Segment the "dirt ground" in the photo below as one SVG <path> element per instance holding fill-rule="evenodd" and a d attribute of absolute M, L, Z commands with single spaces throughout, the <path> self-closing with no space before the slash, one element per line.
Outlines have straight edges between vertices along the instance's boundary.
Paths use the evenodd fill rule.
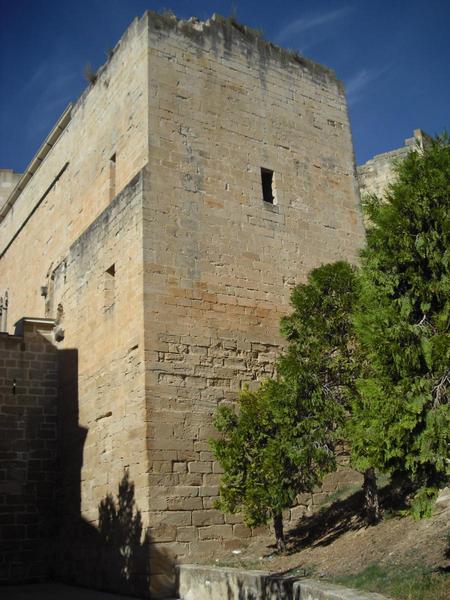
<path fill-rule="evenodd" d="M 252 538 L 248 545 L 221 552 L 213 558 L 216 565 L 284 572 L 293 570 L 300 575 L 304 574 L 316 577 L 331 577 L 358 573 L 366 567 L 374 563 L 389 565 L 417 565 L 430 567 L 434 570 L 448 572 L 450 568 L 450 501 L 437 503 L 432 517 L 416 521 L 410 516 L 402 516 L 402 503 L 391 495 L 388 487 L 382 491 L 383 520 L 375 526 L 367 527 L 360 513 L 362 498 L 360 491 L 326 506 L 314 514 L 303 519 L 287 532 L 288 552 L 284 555 L 276 555 L 273 537 Z"/>

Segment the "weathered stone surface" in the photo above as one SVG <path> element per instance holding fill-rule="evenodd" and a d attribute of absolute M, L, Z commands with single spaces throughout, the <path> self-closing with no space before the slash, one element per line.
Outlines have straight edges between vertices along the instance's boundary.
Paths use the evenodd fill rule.
<path fill-rule="evenodd" d="M 450 506 L 450 487 L 445 487 L 440 491 L 435 503 L 435 510 L 438 511 L 444 510 Z"/>
<path fill-rule="evenodd" d="M 392 182 L 394 174 L 393 167 L 396 160 L 403 159 L 410 151 L 419 150 L 427 143 L 429 136 L 419 129 L 413 131 L 414 132 L 412 137 L 405 140 L 405 144 L 403 147 L 374 156 L 363 165 L 357 167 L 357 174 L 360 190 L 362 196 L 375 194 L 381 198 L 385 193 L 387 185 Z"/>
<path fill-rule="evenodd" d="M 21 174 L 9 169 L 0 168 L 0 210 L 2 209 L 8 197 L 18 182 L 21 176 Z"/>
<path fill-rule="evenodd" d="M 58 364 L 56 351 L 51 341 L 54 322 L 24 320 L 21 324 L 21 335 L 15 336 L 0 333 L 0 561 L 0 583 L 44 580 L 50 572 L 53 558 L 52 551 L 56 530 L 56 486 L 58 479 L 57 446 L 57 432 L 58 410 L 56 377 Z"/>
<path fill-rule="evenodd" d="M 255 599 L 264 600 L 388 600 L 385 596 L 375 593 L 365 592 L 314 580 L 299 579 L 281 574 L 259 571 L 243 570 L 202 565 L 183 564 L 178 567 L 179 577 L 179 594 L 181 600 L 215 600 L 219 598 L 226 598 L 230 600 Z"/>
<path fill-rule="evenodd" d="M 274 362 L 281 345 L 279 318 L 288 312 L 290 291 L 315 266 L 341 258 L 355 261 L 365 238 L 358 204 L 350 130 L 343 87 L 332 71 L 269 45 L 253 33 L 218 16 L 204 23 L 148 13 L 131 24 L 109 61 L 70 112 L 70 121 L 0 223 L 0 280 L 10 294 L 9 324 L 26 314 L 53 317 L 65 337 L 56 343 L 62 358 L 61 396 L 71 398 L 62 422 L 64 534 L 79 517 L 92 528 L 100 527 L 100 508 L 109 505 L 126 470 L 144 532 L 148 529 L 152 551 L 161 553 L 165 560 L 150 559 L 152 587 L 173 584 L 172 561 L 209 550 L 214 542 L 230 544 L 240 519 L 227 520 L 213 508 L 222 470 L 210 454 L 208 440 L 217 435 L 211 421 L 218 404 L 233 401 L 244 385 L 254 386 L 274 372 Z M 89 535 L 72 543 L 77 562 L 64 557 L 71 570 L 65 575 L 81 583 L 108 581 L 107 566 L 95 579 L 91 529 Z M 261 168 L 273 170 L 274 204 L 263 202 Z"/>

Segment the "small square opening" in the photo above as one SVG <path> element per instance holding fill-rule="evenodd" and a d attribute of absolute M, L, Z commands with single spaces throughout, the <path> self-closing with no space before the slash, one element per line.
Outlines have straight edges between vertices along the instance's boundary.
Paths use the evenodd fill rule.
<path fill-rule="evenodd" d="M 273 204 L 275 203 L 275 199 L 273 191 L 273 177 L 274 173 L 271 169 L 261 168 L 261 177 L 263 196 L 263 200 L 268 203 Z"/>
<path fill-rule="evenodd" d="M 115 197 L 116 193 L 116 152 L 110 157 L 109 164 L 109 197 L 110 201 Z"/>

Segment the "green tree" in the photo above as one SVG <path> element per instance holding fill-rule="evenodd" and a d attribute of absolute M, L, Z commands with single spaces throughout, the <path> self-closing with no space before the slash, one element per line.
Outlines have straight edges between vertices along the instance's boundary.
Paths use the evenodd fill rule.
<path fill-rule="evenodd" d="M 353 269 L 345 262 L 322 266 L 310 273 L 307 283 L 296 287 L 292 294 L 293 313 L 282 320 L 281 330 L 288 341 L 286 350 L 277 363 L 278 380 L 268 380 L 255 392 L 245 391 L 240 395 L 236 407 L 220 407 L 215 420 L 216 427 L 222 434 L 222 439 L 212 442 L 213 451 L 224 469 L 220 490 L 219 507 L 225 512 L 243 511 L 245 521 L 252 526 L 266 523 L 272 517 L 278 550 L 285 548 L 282 517 L 282 510 L 293 505 L 297 494 L 310 491 L 321 482 L 324 475 L 335 468 L 334 442 L 337 428 L 343 422 L 349 386 L 355 380 L 353 355 L 354 349 L 349 332 L 353 327 L 350 316 L 350 310 L 357 296 L 357 281 Z"/>
<path fill-rule="evenodd" d="M 368 233 L 367 247 L 362 254 L 360 305 L 355 318 L 355 326 L 365 359 L 364 372 L 358 382 L 358 393 L 353 397 L 352 417 L 348 425 L 354 463 L 361 469 L 375 467 L 412 482 L 419 488 L 412 508 L 418 515 L 426 513 L 439 485 L 449 472 L 450 416 L 449 410 L 450 350 L 450 151 L 448 136 L 433 140 L 422 152 L 412 152 L 396 168 L 397 180 L 389 186 L 384 201 L 373 197 L 368 204 L 368 214 L 371 224 Z"/>

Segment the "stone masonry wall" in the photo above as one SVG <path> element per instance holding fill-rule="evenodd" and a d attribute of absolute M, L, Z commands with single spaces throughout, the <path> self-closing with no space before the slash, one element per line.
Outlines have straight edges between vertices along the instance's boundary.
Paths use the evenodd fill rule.
<path fill-rule="evenodd" d="M 56 317 L 56 305 L 51 306 L 41 292 L 43 286 L 50 287 L 54 272 L 64 259 L 70 247 L 111 201 L 147 163 L 147 146 L 148 134 L 146 30 L 145 23 L 136 19 L 119 42 L 106 66 L 100 70 L 95 85 L 90 85 L 71 110 L 71 120 L 0 224 L 0 280 L 9 293 L 9 327 L 25 315 Z"/>
<path fill-rule="evenodd" d="M 61 356 L 61 385 L 66 411 L 62 421 L 62 461 L 66 466 L 63 476 L 63 489 L 66 503 L 73 507 L 73 514 L 66 519 L 67 533 L 74 527 L 75 517 L 82 516 L 88 523 L 97 524 L 100 502 L 116 490 L 127 468 L 136 489 L 136 500 L 141 511 L 146 514 L 147 490 L 146 421 L 145 416 L 144 387 L 142 219 L 142 172 L 132 180 L 70 248 L 54 278 L 54 301 L 59 308 L 57 326 L 64 334 L 64 339 L 57 343 Z M 80 439 L 80 427 L 85 432 Z"/>
<path fill-rule="evenodd" d="M 232 402 L 245 384 L 256 385 L 258 381 L 273 374 L 274 361 L 280 346 L 279 318 L 288 312 L 291 288 L 305 279 L 311 268 L 338 259 L 355 260 L 365 240 L 355 185 L 352 146 L 345 101 L 341 85 L 328 70 L 299 62 L 219 17 L 206 24 L 176 22 L 167 18 L 149 22 L 149 85 L 150 121 L 149 176 L 145 194 L 144 219 L 144 284 L 147 416 L 149 421 L 148 450 L 150 464 L 149 519 L 154 547 L 168 557 L 191 560 L 212 554 L 220 543 L 232 547 L 253 533 L 236 517 L 228 517 L 213 508 L 221 473 L 207 442 L 215 433 L 211 421 L 218 403 Z M 275 205 L 262 201 L 261 167 L 274 170 Z"/>
<path fill-rule="evenodd" d="M 53 322 L 34 322 L 27 320 L 21 323 L 23 331 L 22 335 L 12 336 L 4 333 L 0 334 L 0 583 L 39 580 L 47 578 L 52 568 L 55 533 L 57 466 L 57 363 L 56 350 L 50 339 Z"/>
<path fill-rule="evenodd" d="M 85 571 L 95 564 L 94 530 L 98 525 L 101 504 L 116 492 L 126 472 L 133 484 L 135 505 L 146 515 L 148 486 L 144 394 L 142 203 L 139 174 L 148 160 L 148 129 L 146 20 L 135 19 L 117 45 L 107 64 L 72 109 L 70 122 L 0 224 L 0 282 L 9 295 L 8 322 L 11 326 L 24 315 L 47 316 L 55 319 L 58 353 L 62 371 L 61 394 L 63 401 L 61 459 L 64 465 L 61 498 L 64 505 L 63 548 L 69 550 L 77 545 L 80 553 L 71 553 L 61 574 L 73 581 L 86 582 L 92 573 Z M 101 578 L 93 579 L 93 585 L 107 585 L 117 565 L 112 562 Z"/>
<path fill-rule="evenodd" d="M 409 152 L 422 148 L 430 137 L 421 130 L 415 129 L 412 137 L 405 140 L 405 144 L 400 148 L 374 156 L 363 165 L 357 167 L 357 174 L 360 190 L 362 196 L 374 194 L 380 197 L 384 195 L 387 185 L 393 181 L 394 176 L 394 172 L 393 168 L 396 161 L 404 159 Z"/>
<path fill-rule="evenodd" d="M 254 385 L 272 373 L 280 346 L 279 317 L 289 311 L 290 290 L 317 265 L 342 258 L 355 261 L 364 242 L 347 110 L 342 86 L 331 71 L 272 46 L 250 31 L 218 16 L 204 23 L 148 13 L 132 23 L 97 80 L 75 105 L 70 122 L 0 225 L 0 278 L 9 295 L 9 324 L 28 313 L 55 318 L 54 340 L 59 350 L 63 479 L 61 493 L 65 516 L 61 533 L 62 577 L 73 582 L 143 593 L 143 581 L 153 592 L 164 593 L 174 589 L 173 561 L 210 555 L 219 543 L 232 546 L 253 533 L 237 517 L 227 518 L 213 508 L 221 473 L 209 450 L 213 415 L 220 402 L 233 402 L 244 384 Z M 128 538 L 117 536 L 116 493 L 137 512 L 132 531 L 140 531 L 133 566 L 128 562 Z M 261 168 L 273 170 L 274 204 L 262 201 Z"/>
<path fill-rule="evenodd" d="M 59 514 L 57 533 L 51 532 L 57 549 L 52 564 L 53 575 L 70 582 L 143 595 L 148 591 L 149 549 L 141 542 L 148 517 L 148 459 L 146 451 L 147 425 L 145 415 L 144 387 L 142 216 L 142 197 L 143 175 L 142 171 L 127 185 L 71 246 L 58 267 L 53 271 L 51 294 L 57 316 L 48 333 L 55 346 L 54 369 L 58 371 L 59 407 L 58 430 L 58 456 L 62 469 L 55 486 L 56 469 L 53 473 L 52 493 L 57 490 L 58 503 L 52 506 L 52 515 Z M 130 522 L 113 520 L 120 505 L 129 507 Z M 15 548 L 22 529 L 5 529 L 5 535 L 15 536 Z M 7 505 L 16 515 L 20 518 L 22 507 Z M 121 557 L 131 550 L 131 558 L 125 566 Z M 27 574 L 17 568 L 17 580 L 27 578 Z M 47 365 L 42 363 L 40 377 L 47 377 Z M 40 549 L 50 548 L 45 538 L 40 540 Z M 1 334 L 0 339 L 13 340 L 17 338 Z M 133 531 L 139 531 L 138 539 L 133 539 Z M 27 430 L 26 435 L 33 439 L 33 432 Z M 127 574 L 132 562 L 132 577 Z"/>
<path fill-rule="evenodd" d="M 4 169 L 0 168 L 0 211 L 9 195 L 17 183 L 21 176 L 21 174 L 16 172 L 11 169 Z"/>

